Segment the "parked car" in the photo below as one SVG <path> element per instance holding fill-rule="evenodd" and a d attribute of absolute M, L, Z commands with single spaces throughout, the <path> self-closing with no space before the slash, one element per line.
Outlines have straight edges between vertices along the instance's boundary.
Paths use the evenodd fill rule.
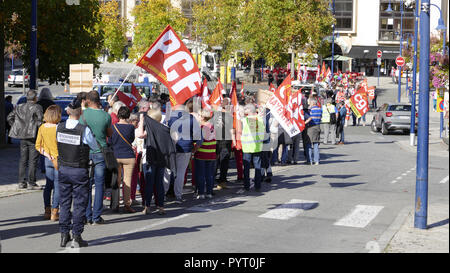
<path fill-rule="evenodd" d="M 25 82 L 24 81 L 23 70 L 21 69 L 15 69 L 8 75 L 7 86 L 10 87 L 11 87 L 15 85 L 19 85 L 21 86 L 25 83 L 25 86 L 29 87 L 29 76 L 27 72 L 25 70 Z"/>
<path fill-rule="evenodd" d="M 406 133 L 409 133 L 411 128 L 411 104 L 405 103 L 386 103 L 377 109 L 371 124 L 371 128 L 373 132 L 380 132 L 384 135 L 388 135 L 391 131 L 400 130 Z M 417 131 L 418 117 L 417 108 L 416 110 L 415 131 Z"/>
<path fill-rule="evenodd" d="M 62 111 L 61 112 L 61 122 L 63 122 L 67 120 L 69 116 L 65 109 L 66 109 L 69 104 L 73 101 L 73 99 L 65 98 L 61 98 L 57 97 L 54 101 L 56 105 L 60 106 Z"/>
<path fill-rule="evenodd" d="M 93 89 L 93 90 L 97 91 L 102 99 L 106 99 L 106 94 L 113 93 L 120 87 L 121 83 L 117 82 L 118 83 L 98 83 L 94 84 Z M 151 83 L 134 83 L 134 84 L 138 89 L 142 88 L 145 95 L 145 97 L 149 98 L 152 93 L 153 89 L 153 84 Z M 125 93 L 131 93 L 131 83 L 124 83 L 120 89 L 120 91 L 124 92 Z"/>

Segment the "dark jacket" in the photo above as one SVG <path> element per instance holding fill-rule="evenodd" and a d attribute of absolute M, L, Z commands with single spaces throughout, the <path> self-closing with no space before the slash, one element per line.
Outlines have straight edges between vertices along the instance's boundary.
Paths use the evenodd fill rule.
<path fill-rule="evenodd" d="M 37 104 L 41 106 L 42 108 L 44 114 L 45 112 L 49 106 L 56 104 L 51 100 L 47 99 L 42 99 L 40 100 L 35 104 Z"/>
<path fill-rule="evenodd" d="M 43 122 L 43 111 L 41 106 L 35 103 L 31 102 L 26 102 L 28 103 L 18 105 L 12 112 L 8 115 L 7 120 L 11 128 L 9 133 L 9 137 L 19 139 L 32 139 L 36 138 L 38 129 Z"/>
<path fill-rule="evenodd" d="M 154 165 L 158 167 L 170 169 L 173 174 L 176 174 L 176 147 L 170 135 L 170 128 L 160 123 L 145 115 L 145 131 L 147 132 L 147 136 L 145 144 L 147 151 L 147 164 Z"/>

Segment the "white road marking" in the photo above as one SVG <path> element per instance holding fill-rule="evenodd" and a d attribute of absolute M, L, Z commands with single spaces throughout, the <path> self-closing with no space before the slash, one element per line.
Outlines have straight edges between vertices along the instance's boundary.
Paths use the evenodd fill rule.
<path fill-rule="evenodd" d="M 449 176 L 446 177 L 439 182 L 441 184 L 445 183 L 449 181 Z"/>
<path fill-rule="evenodd" d="M 305 200 L 293 199 L 288 202 L 277 207 L 257 217 L 265 218 L 281 220 L 287 220 L 291 218 L 296 217 L 304 211 L 312 208 L 318 204 L 318 201 L 311 201 Z"/>
<path fill-rule="evenodd" d="M 390 183 L 397 183 L 397 180 L 394 180 Z"/>
<path fill-rule="evenodd" d="M 401 180 L 402 178 L 402 176 L 400 176 L 395 179 L 397 180 Z"/>
<path fill-rule="evenodd" d="M 335 221 L 334 225 L 341 226 L 353 227 L 362 228 L 366 227 L 378 214 L 384 207 L 382 206 L 357 205 L 353 211 L 336 222 Z"/>

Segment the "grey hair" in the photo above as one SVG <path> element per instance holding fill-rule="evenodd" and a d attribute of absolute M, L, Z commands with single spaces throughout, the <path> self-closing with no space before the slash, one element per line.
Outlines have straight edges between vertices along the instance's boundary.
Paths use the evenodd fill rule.
<path fill-rule="evenodd" d="M 332 98 L 327 98 L 326 102 L 329 104 L 333 103 L 332 102 Z"/>
<path fill-rule="evenodd" d="M 310 104 L 315 105 L 317 105 L 317 100 L 315 98 L 311 98 L 310 100 Z"/>
<path fill-rule="evenodd" d="M 43 88 L 40 93 L 38 99 L 41 100 L 52 100 L 54 99 L 51 92 L 49 88 Z"/>
<path fill-rule="evenodd" d="M 113 113 L 117 114 L 119 110 L 122 106 L 126 106 L 123 102 L 119 101 L 116 101 L 113 105 L 112 109 Z"/>
<path fill-rule="evenodd" d="M 130 115 L 129 120 L 130 122 L 135 121 L 139 121 L 140 119 L 138 115 L 134 113 Z"/>
<path fill-rule="evenodd" d="M 256 113 L 256 108 L 254 104 L 248 103 L 250 104 L 246 104 L 244 107 L 244 113 Z"/>
<path fill-rule="evenodd" d="M 37 94 L 38 93 L 34 90 L 30 89 L 31 90 L 27 91 L 26 97 L 27 101 L 32 101 L 36 98 Z"/>
<path fill-rule="evenodd" d="M 145 107 L 149 107 L 149 101 L 147 99 L 143 98 L 138 102 L 137 107 L 138 105 L 138 109 L 141 109 Z"/>

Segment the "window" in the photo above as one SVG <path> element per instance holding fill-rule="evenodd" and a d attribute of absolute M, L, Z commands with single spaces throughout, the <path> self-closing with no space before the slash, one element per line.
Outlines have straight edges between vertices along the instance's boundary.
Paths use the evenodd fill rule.
<path fill-rule="evenodd" d="M 336 26 L 336 30 L 347 31 L 352 30 L 353 28 L 353 0 L 336 0 L 335 3 L 335 10 Z"/>
<path fill-rule="evenodd" d="M 403 10 L 403 21 L 402 17 L 400 5 L 400 0 L 381 0 L 380 5 L 380 24 L 379 41 L 400 41 L 400 33 L 402 29 L 403 36 L 406 37 L 406 33 L 414 34 L 414 11 L 413 6 L 406 6 L 404 3 Z M 391 13 L 384 12 L 389 7 L 389 3 L 391 3 L 391 9 L 394 11 Z"/>

